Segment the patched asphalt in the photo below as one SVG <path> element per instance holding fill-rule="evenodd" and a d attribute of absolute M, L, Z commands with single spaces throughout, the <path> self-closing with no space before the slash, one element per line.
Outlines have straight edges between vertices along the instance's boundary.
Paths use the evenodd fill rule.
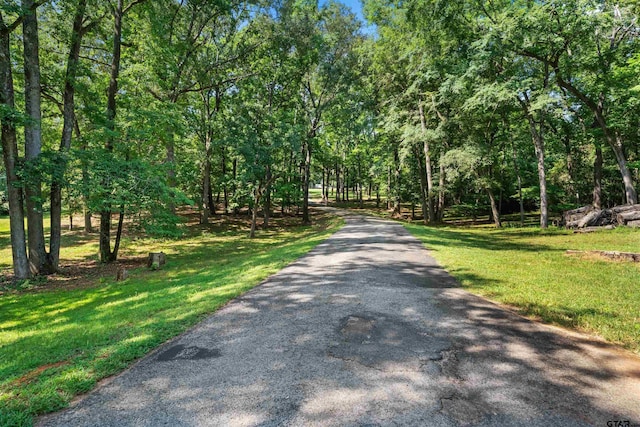
<path fill-rule="evenodd" d="M 228 305 L 185 334 L 158 349 L 125 372 L 109 380 L 64 411 L 39 419 L 40 426 L 380 426 L 395 425 L 428 426 L 608 426 L 608 422 L 621 420 L 640 425 L 640 358 L 587 336 L 535 323 L 462 290 L 429 254 L 427 250 L 398 223 L 349 214 L 342 229 L 305 256 Z"/>

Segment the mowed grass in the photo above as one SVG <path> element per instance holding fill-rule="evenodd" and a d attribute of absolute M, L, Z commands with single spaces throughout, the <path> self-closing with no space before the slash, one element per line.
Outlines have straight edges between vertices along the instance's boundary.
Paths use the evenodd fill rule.
<path fill-rule="evenodd" d="M 62 242 L 61 257 L 63 261 L 73 261 L 98 260 L 98 242 L 95 234 L 88 236 L 78 232 L 68 232 L 65 227 L 62 232 Z M 1 274 L 12 268 L 12 253 L 8 217 L 2 216 L 0 219 L 0 274 Z M 48 237 L 49 229 L 49 219 L 47 215 L 44 222 L 45 232 L 45 236 Z"/>
<path fill-rule="evenodd" d="M 615 230 L 604 230 L 587 234 L 574 234 L 569 231 L 558 229 L 543 230 L 536 228 L 498 229 L 478 228 L 429 227 L 405 223 L 406 228 L 423 242 L 437 260 L 470 291 L 516 308 L 520 313 L 554 324 L 586 331 L 640 353 L 640 263 L 607 260 L 596 256 L 565 255 L 565 250 L 605 250 L 629 252 L 640 252 L 640 229 L 619 228 Z"/>
<path fill-rule="evenodd" d="M 130 250 L 142 254 L 152 250 L 164 250 L 169 260 L 163 270 L 149 271 L 144 268 L 132 271 L 128 279 L 122 283 L 101 279 L 91 286 L 80 289 L 30 292 L 10 292 L 0 296 L 0 426 L 33 424 L 34 416 L 65 407 L 74 396 L 92 389 L 98 380 L 119 372 L 160 344 L 184 331 L 231 299 L 246 291 L 308 251 L 341 226 L 341 219 L 326 217 L 312 226 L 260 231 L 257 239 L 247 239 L 247 230 L 208 233 L 178 241 L 164 242 L 138 239 Z M 86 241 L 78 248 L 62 253 L 77 257 L 92 257 L 96 248 Z"/>

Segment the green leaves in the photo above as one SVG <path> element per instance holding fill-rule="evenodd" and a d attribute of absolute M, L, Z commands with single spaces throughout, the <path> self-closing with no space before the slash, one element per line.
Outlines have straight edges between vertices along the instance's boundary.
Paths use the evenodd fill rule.
<path fill-rule="evenodd" d="M 145 160 L 121 158 L 106 150 L 93 150 L 90 152 L 86 151 L 76 152 L 78 161 L 84 162 L 87 167 L 88 174 L 84 180 L 75 184 L 84 186 L 82 192 L 87 195 L 89 210 L 97 212 L 123 208 L 126 214 L 132 215 L 135 223 L 147 233 L 161 237 L 179 237 L 182 233 L 179 228 L 180 218 L 172 212 L 171 206 L 189 204 L 194 204 L 184 194 L 169 185 L 167 181 L 167 169 L 169 165 L 152 164 Z"/>

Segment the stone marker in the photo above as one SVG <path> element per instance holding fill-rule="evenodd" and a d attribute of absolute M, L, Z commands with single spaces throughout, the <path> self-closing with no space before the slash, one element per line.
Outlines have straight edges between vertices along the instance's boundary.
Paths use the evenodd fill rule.
<path fill-rule="evenodd" d="M 117 271 L 116 277 L 116 281 L 123 281 L 127 279 L 128 277 L 128 271 L 123 267 L 119 267 Z"/>
<path fill-rule="evenodd" d="M 149 253 L 149 255 L 147 263 L 147 267 L 152 269 L 154 270 L 161 269 L 166 263 L 166 257 L 164 253 L 163 252 L 155 253 L 151 252 L 153 253 Z"/>

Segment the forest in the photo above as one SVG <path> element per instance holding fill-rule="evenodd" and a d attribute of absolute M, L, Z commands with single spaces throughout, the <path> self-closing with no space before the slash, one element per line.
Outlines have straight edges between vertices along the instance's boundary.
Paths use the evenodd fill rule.
<path fill-rule="evenodd" d="M 9 215 L 14 278 L 51 274 L 59 268 L 63 216 L 83 213 L 85 231 L 99 238 L 99 260 L 104 263 L 117 261 L 124 221 L 148 235 L 177 239 L 183 232 L 180 213 L 185 205 L 197 211 L 203 225 L 216 215 L 251 215 L 250 235 L 267 226 L 275 210 L 310 223 L 309 193 L 314 187 L 336 202 L 372 200 L 398 215 L 407 203 L 419 207 L 417 218 L 427 224 L 438 224 L 451 215 L 488 215 L 497 228 L 506 214 L 536 214 L 541 228 L 551 226 L 562 211 L 588 205 L 598 208 L 637 204 L 640 161 L 640 7 L 636 1 L 556 0 L 545 1 L 501 0 L 363 0 L 364 23 L 341 2 L 306 0 L 22 0 L 0 4 L 0 92 L 3 164 L 0 170 L 0 210 Z"/>

